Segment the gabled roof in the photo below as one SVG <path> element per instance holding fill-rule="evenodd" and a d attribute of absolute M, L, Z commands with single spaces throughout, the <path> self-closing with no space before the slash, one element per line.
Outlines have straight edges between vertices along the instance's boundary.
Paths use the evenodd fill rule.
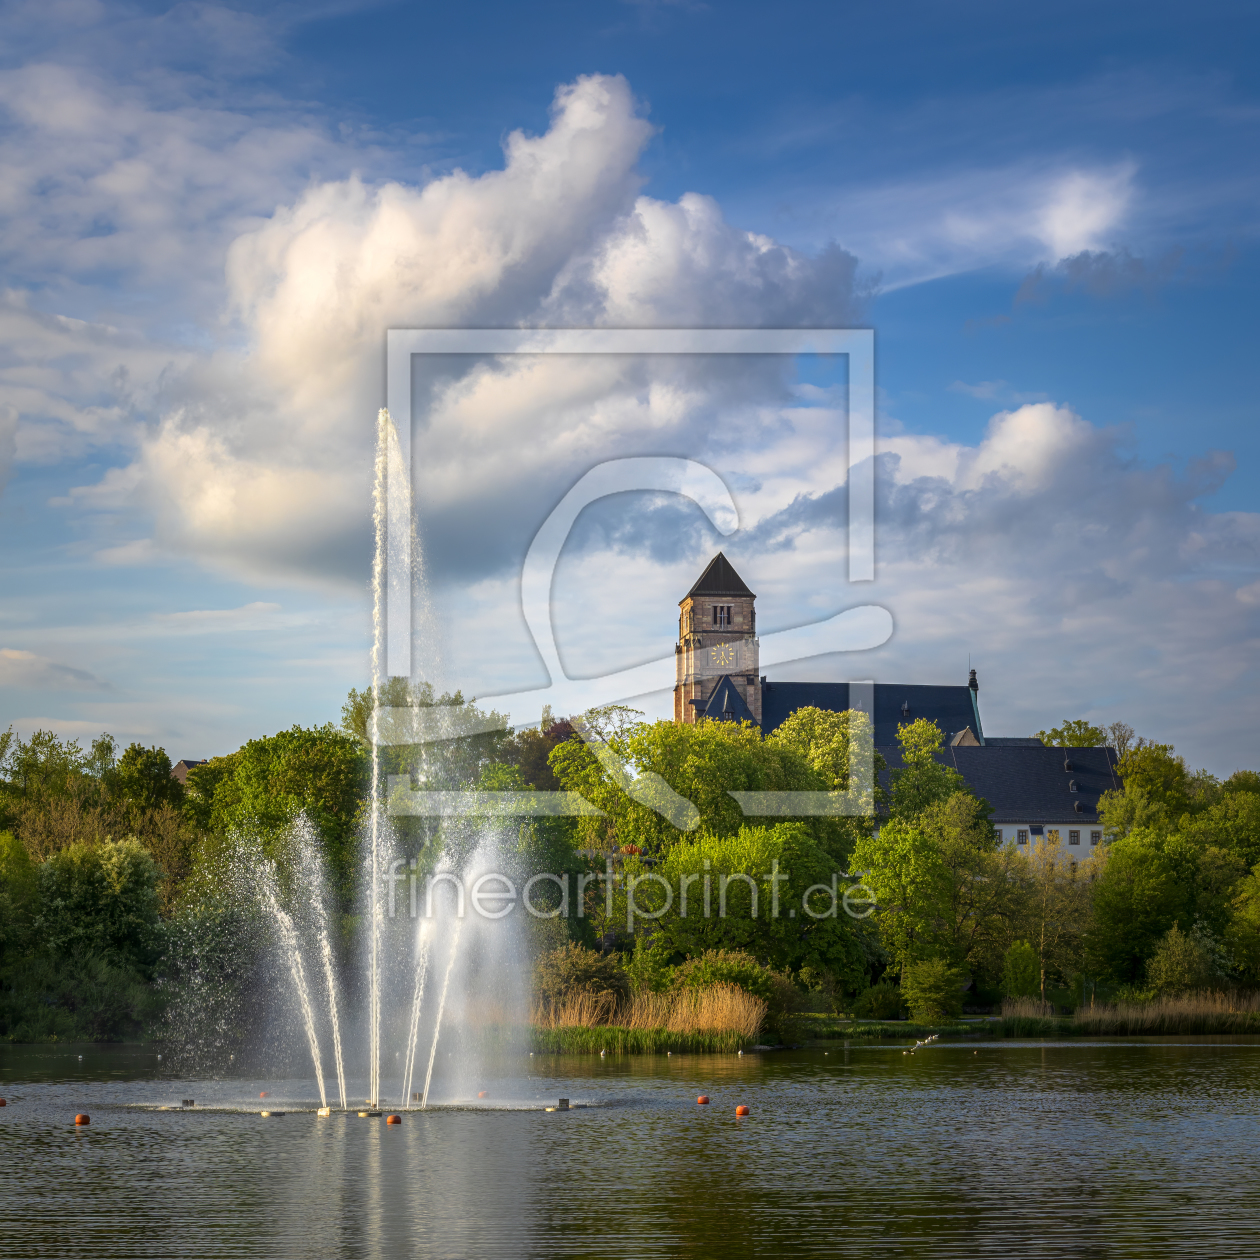
<path fill-rule="evenodd" d="M 699 595 L 726 595 L 755 597 L 753 593 L 747 586 L 720 550 L 710 562 L 689 592 L 687 598 Z"/>
<path fill-rule="evenodd" d="M 1098 826 L 1097 802 L 1104 791 L 1119 790 L 1122 785 L 1115 771 L 1116 755 L 1110 748 L 1065 748 L 1038 746 L 988 745 L 984 747 L 959 746 L 942 748 L 935 755 L 937 761 L 958 771 L 976 795 L 986 800 L 993 809 L 993 824 L 1044 823 Z M 878 748 L 892 770 L 901 766 L 900 746 Z"/>
<path fill-rule="evenodd" d="M 702 713 L 705 717 L 714 720 L 746 721 L 755 723 L 755 719 L 737 686 L 727 674 L 719 679 L 709 700 Z"/>
<path fill-rule="evenodd" d="M 947 741 L 968 727 L 980 738 L 984 738 L 976 702 L 968 686 L 911 685 L 877 682 L 874 686 L 874 739 L 877 746 L 896 744 L 898 725 L 923 718 L 935 722 L 941 729 Z M 770 681 L 762 686 L 762 731 L 767 734 L 776 729 L 794 712 L 803 707 L 815 707 L 826 711 L 843 712 L 850 707 L 849 683 L 787 682 Z"/>

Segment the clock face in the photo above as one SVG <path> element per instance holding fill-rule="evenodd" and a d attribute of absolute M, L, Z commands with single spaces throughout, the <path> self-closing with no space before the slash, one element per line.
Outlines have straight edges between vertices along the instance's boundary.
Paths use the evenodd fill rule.
<path fill-rule="evenodd" d="M 710 650 L 710 658 L 713 665 L 724 668 L 729 668 L 735 665 L 737 657 L 736 647 L 732 644 L 722 644 L 713 646 Z"/>

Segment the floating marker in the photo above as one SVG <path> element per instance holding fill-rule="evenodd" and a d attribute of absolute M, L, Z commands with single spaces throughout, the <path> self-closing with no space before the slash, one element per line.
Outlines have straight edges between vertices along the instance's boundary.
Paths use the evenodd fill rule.
<path fill-rule="evenodd" d="M 260 1099 L 267 1098 L 269 1094 L 265 1091 L 261 1091 L 259 1095 Z"/>
<path fill-rule="evenodd" d="M 483 1098 L 487 1097 L 487 1091 L 478 1091 L 477 1098 Z"/>
<path fill-rule="evenodd" d="M 705 1105 L 709 1104 L 710 1100 L 709 1096 L 703 1094 L 697 1097 L 697 1105 Z"/>
<path fill-rule="evenodd" d="M 401 1117 L 396 1114 L 391 1114 L 386 1117 L 386 1125 L 392 1125 L 401 1124 Z"/>
<path fill-rule="evenodd" d="M 331 1107 L 327 1106 L 318 1109 L 316 1115 L 322 1117 L 329 1117 L 331 1114 Z"/>
<path fill-rule="evenodd" d="M 740 1105 L 736 1107 L 735 1113 L 737 1117 L 744 1117 L 750 1115 L 749 1107 L 745 1105 Z"/>
<path fill-rule="evenodd" d="M 0 1107 L 7 1106 L 7 1100 L 3 1098 L 0 1098 Z"/>
<path fill-rule="evenodd" d="M 85 1113 L 80 1113 L 75 1116 L 75 1126 L 86 1126 L 90 1124 L 90 1116 Z"/>

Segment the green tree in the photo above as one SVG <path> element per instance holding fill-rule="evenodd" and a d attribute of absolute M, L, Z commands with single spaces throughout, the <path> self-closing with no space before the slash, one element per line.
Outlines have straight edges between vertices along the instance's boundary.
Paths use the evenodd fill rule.
<path fill-rule="evenodd" d="M 636 725 L 609 740 L 607 745 L 622 762 L 632 780 L 630 793 L 611 777 L 590 747 L 579 739 L 562 742 L 550 754 L 550 765 L 565 790 L 577 792 L 605 813 L 603 818 L 580 818 L 576 827 L 580 846 L 612 852 L 630 844 L 650 855 L 661 855 L 687 834 L 641 797 L 660 798 L 655 788 L 640 792 L 638 788 L 661 781 L 698 810 L 698 830 L 713 835 L 737 835 L 745 817 L 731 791 L 827 791 L 829 785 L 811 769 L 802 753 L 783 742 L 765 738 L 751 723 L 705 722 L 692 726 L 663 721 Z M 856 835 L 870 827 L 864 819 L 811 817 L 804 824 L 816 844 L 842 861 Z"/>
<path fill-rule="evenodd" d="M 812 841 L 807 828 L 797 821 L 766 827 L 743 827 L 733 836 L 698 835 L 675 843 L 660 862 L 650 866 L 638 857 L 627 857 L 614 894 L 612 919 L 600 919 L 609 929 L 625 932 L 628 881 L 635 880 L 635 907 L 654 917 L 636 919 L 636 931 L 650 935 L 652 946 L 662 960 L 699 956 L 713 950 L 740 951 L 754 956 L 772 968 L 796 972 L 805 967 L 830 974 L 845 989 L 862 987 L 870 962 L 861 921 L 845 913 L 843 895 L 850 881 L 841 879 L 832 858 Z M 591 894 L 591 912 L 603 916 L 602 898 Z M 806 910 L 805 893 L 814 888 Z"/>
<path fill-rule="evenodd" d="M 367 794 L 370 777 L 370 758 L 360 740 L 329 725 L 313 729 L 295 727 L 274 736 L 252 740 L 228 757 L 216 758 L 190 772 L 192 806 L 205 828 L 221 837 L 243 836 L 259 844 L 266 855 L 280 864 L 282 873 L 289 870 L 288 839 L 300 815 L 313 824 L 324 858 L 329 865 L 333 886 L 347 905 L 353 893 L 357 848 L 357 826 L 360 807 Z M 203 846 L 202 859 L 214 862 L 216 849 Z"/>
<path fill-rule="evenodd" d="M 0 832 L 0 957 L 23 950 L 29 943 L 32 923 L 37 911 L 38 885 L 38 872 L 26 849 L 11 832 Z"/>
<path fill-rule="evenodd" d="M 1008 949 L 1004 957 L 1001 987 L 1003 995 L 1009 997 L 1031 997 L 1041 992 L 1041 968 L 1037 951 L 1026 941 L 1015 941 Z"/>
<path fill-rule="evenodd" d="M 957 771 L 938 762 L 935 757 L 943 742 L 943 733 L 934 722 L 920 719 L 899 726 L 897 736 L 901 749 L 902 765 L 891 772 L 891 799 L 890 812 L 893 818 L 915 818 L 925 809 L 957 792 L 969 792 L 964 779 Z"/>
<path fill-rule="evenodd" d="M 1082 719 L 1064 720 L 1062 724 L 1047 731 L 1038 731 L 1035 737 L 1047 746 L 1075 748 L 1086 748 L 1105 747 L 1108 742 L 1107 732 Z"/>
<path fill-rule="evenodd" d="M 1175 921 L 1191 918 L 1198 854 L 1194 847 L 1176 837 L 1165 837 L 1148 830 L 1135 830 L 1107 846 L 1093 893 L 1093 919 L 1085 938 L 1086 955 L 1094 974 L 1106 974 L 1126 984 L 1141 981 L 1146 961 L 1154 951 L 1157 942 Z"/>
<path fill-rule="evenodd" d="M 986 805 L 968 793 L 957 792 L 926 805 L 914 819 L 892 816 L 875 835 L 858 842 L 851 865 L 875 894 L 878 907 L 875 918 L 884 946 L 902 972 L 913 963 L 935 957 L 984 970 L 998 967 L 1002 944 L 1018 906 L 1014 872 L 1015 854 L 995 841 Z"/>
<path fill-rule="evenodd" d="M 928 959 L 910 965 L 903 976 L 901 986 L 902 996 L 915 1020 L 929 1022 L 958 1016 L 962 1011 L 964 978 L 961 971 L 942 959 Z"/>
<path fill-rule="evenodd" d="M 1146 966 L 1147 983 L 1159 994 L 1175 994 L 1207 988 L 1220 979 L 1215 972 L 1212 949 L 1199 933 L 1183 934 L 1175 922 L 1159 941 Z"/>
<path fill-rule="evenodd" d="M 159 946 L 159 869 L 139 841 L 125 840 L 93 846 L 71 845 L 49 859 L 39 870 L 40 912 L 36 930 L 41 943 L 56 956 L 84 955 L 101 957 L 113 966 L 147 968 L 155 961 Z"/>
<path fill-rule="evenodd" d="M 111 779 L 111 794 L 115 794 L 128 805 L 139 810 L 153 810 L 164 803 L 179 808 L 185 799 L 183 785 L 171 775 L 171 762 L 165 750 L 155 746 L 147 749 L 137 743 L 132 743 L 109 772 Z"/>
<path fill-rule="evenodd" d="M 1059 844 L 1040 838 L 1024 852 L 1017 852 L 1018 876 L 1023 892 L 1020 927 L 1033 947 L 1037 958 L 1039 996 L 1045 1002 L 1047 985 L 1054 980 L 1066 982 L 1072 973 L 1079 970 L 1083 954 L 1083 941 L 1091 923 L 1094 885 L 1101 865 L 1097 853 L 1082 862 L 1069 858 Z"/>

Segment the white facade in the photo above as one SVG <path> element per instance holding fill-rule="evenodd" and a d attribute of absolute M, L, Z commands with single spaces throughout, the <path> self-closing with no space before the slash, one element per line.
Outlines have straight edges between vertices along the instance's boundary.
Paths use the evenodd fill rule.
<path fill-rule="evenodd" d="M 1095 851 L 1103 843 L 1103 829 L 1097 821 L 1074 820 L 1066 823 L 1003 822 L 994 824 L 994 831 L 1001 843 L 1024 849 L 1041 840 L 1060 846 L 1067 855 L 1073 857 L 1083 856 Z"/>

